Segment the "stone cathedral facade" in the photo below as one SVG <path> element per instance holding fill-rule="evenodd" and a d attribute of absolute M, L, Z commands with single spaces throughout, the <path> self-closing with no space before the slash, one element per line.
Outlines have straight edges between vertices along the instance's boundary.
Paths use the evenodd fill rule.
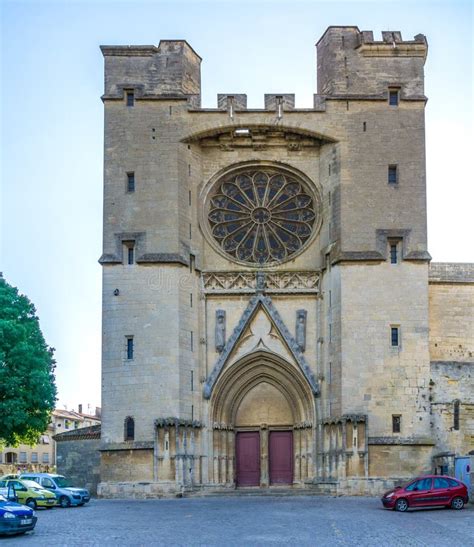
<path fill-rule="evenodd" d="M 427 244 L 426 216 L 424 67 L 428 46 L 423 34 L 405 42 L 399 32 L 383 32 L 381 41 L 355 27 L 329 27 L 317 43 L 317 90 L 312 108 L 297 109 L 292 93 L 265 94 L 263 109 L 249 109 L 245 94 L 219 94 L 217 108 L 201 108 L 201 58 L 185 40 L 164 40 L 157 46 L 102 46 L 105 63 L 104 225 L 103 244 L 103 399 L 100 494 L 148 496 L 192 490 L 279 486 L 335 492 L 369 492 L 433 467 L 434 458 L 453 446 L 466 454 L 474 439 L 472 387 L 472 334 L 467 303 L 473 299 L 474 269 L 469 265 L 431 264 Z M 464 431 L 449 429 L 457 400 Z M 469 321 L 458 320 L 461 307 Z M 451 381 L 457 373 L 457 389 Z"/>

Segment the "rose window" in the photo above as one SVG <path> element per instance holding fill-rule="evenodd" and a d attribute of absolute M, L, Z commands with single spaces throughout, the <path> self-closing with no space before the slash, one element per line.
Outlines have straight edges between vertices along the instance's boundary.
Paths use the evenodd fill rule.
<path fill-rule="evenodd" d="M 316 218 L 314 198 L 301 180 L 294 175 L 269 169 L 262 170 L 254 168 L 226 176 L 218 185 L 215 193 L 209 202 L 208 219 L 211 233 L 223 251 L 239 261 L 262 265 L 285 261 L 302 248 L 311 236 L 315 228 Z"/>

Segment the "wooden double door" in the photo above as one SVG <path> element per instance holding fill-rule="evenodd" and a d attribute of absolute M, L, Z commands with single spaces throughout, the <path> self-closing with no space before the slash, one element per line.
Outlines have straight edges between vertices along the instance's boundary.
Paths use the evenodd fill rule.
<path fill-rule="evenodd" d="M 262 461 L 261 450 L 261 438 L 260 431 L 236 432 L 236 480 L 237 486 L 260 486 L 261 482 L 261 465 Z M 281 484 L 292 484 L 293 480 L 293 435 L 292 431 L 270 431 L 268 435 L 268 472 L 270 485 Z"/>

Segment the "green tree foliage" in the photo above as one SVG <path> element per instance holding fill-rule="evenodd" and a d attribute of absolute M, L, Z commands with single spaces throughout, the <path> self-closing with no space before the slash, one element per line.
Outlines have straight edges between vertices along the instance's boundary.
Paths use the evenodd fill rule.
<path fill-rule="evenodd" d="M 16 446 L 21 443 L 34 445 L 47 428 L 56 399 L 56 390 L 54 373 L 55 363 L 53 358 L 54 348 L 48 347 L 43 337 L 34 305 L 0 276 L 0 443 L 10 446 Z"/>

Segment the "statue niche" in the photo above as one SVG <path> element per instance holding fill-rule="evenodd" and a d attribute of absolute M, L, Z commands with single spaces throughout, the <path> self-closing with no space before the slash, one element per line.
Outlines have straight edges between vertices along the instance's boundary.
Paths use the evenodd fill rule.
<path fill-rule="evenodd" d="M 225 310 L 219 309 L 216 310 L 215 333 L 215 347 L 216 351 L 220 353 L 224 349 L 226 338 L 226 314 Z"/>
<path fill-rule="evenodd" d="M 306 345 L 306 326 L 307 310 L 301 309 L 296 311 L 296 318 L 295 339 L 301 351 L 304 352 Z"/>

